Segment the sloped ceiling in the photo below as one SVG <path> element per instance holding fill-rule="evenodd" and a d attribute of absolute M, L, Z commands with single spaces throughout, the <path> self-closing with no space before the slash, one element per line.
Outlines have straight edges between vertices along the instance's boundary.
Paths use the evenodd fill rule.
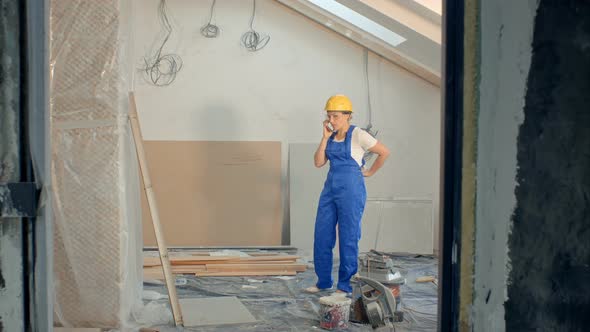
<path fill-rule="evenodd" d="M 277 1 L 316 22 L 332 30 L 378 54 L 429 82 L 440 87 L 441 73 L 441 42 L 442 36 L 441 17 L 442 7 L 441 0 L 290 0 L 277 0 Z M 342 10 L 355 15 L 360 14 L 362 21 L 372 23 L 364 26 L 353 20 L 351 15 L 342 15 Z M 391 32 L 390 35 L 397 36 L 396 42 L 380 33 L 378 30 Z"/>

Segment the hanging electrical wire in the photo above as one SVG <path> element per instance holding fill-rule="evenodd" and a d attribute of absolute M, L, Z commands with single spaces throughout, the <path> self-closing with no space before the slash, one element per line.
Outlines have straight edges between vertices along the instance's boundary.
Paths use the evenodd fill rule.
<path fill-rule="evenodd" d="M 156 86 L 165 86 L 169 85 L 175 80 L 177 73 L 181 70 L 183 63 L 181 57 L 176 54 L 162 54 L 163 50 L 171 35 L 173 30 L 168 17 L 167 11 L 166 0 L 160 0 L 158 7 L 158 16 L 162 30 L 165 35 L 162 42 L 157 50 L 153 55 L 144 57 L 145 67 L 143 68 L 145 81 Z"/>
<path fill-rule="evenodd" d="M 368 123 L 366 128 L 364 128 L 365 130 L 370 131 L 371 131 L 372 125 L 372 120 L 371 97 L 370 90 L 369 69 L 369 65 L 368 67 L 369 59 L 369 51 L 365 47 L 363 56 L 364 64 L 364 73 L 366 85 L 367 93 L 367 117 Z"/>
<path fill-rule="evenodd" d="M 364 48 L 364 70 L 367 92 L 367 122 L 368 122 L 367 126 L 363 129 L 368 132 L 371 136 L 376 137 L 379 131 L 373 131 L 372 128 L 373 127 L 372 120 L 372 112 L 370 87 L 369 72 L 369 53 L 368 49 Z M 363 158 L 367 163 L 374 155 L 374 153 L 370 152 L 371 151 L 366 151 Z"/>
<path fill-rule="evenodd" d="M 259 50 L 265 47 L 268 43 L 270 39 L 270 35 L 262 35 L 255 31 L 253 27 L 253 23 L 255 18 L 256 8 L 256 0 L 253 0 L 253 8 L 252 15 L 250 19 L 250 30 L 243 34 L 241 38 L 241 42 L 244 47 L 249 51 L 254 52 Z"/>
<path fill-rule="evenodd" d="M 202 27 L 201 26 L 200 32 L 204 37 L 209 38 L 216 38 L 219 34 L 220 30 L 218 26 L 212 24 L 212 21 L 214 13 L 214 8 L 217 0 L 213 0 L 212 3 L 210 11 L 210 15 L 208 23 Z"/>

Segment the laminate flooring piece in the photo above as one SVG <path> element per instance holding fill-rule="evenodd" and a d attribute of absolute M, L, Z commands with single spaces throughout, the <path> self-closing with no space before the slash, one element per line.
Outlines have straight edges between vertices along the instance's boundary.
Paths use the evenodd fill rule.
<path fill-rule="evenodd" d="M 180 299 L 180 303 L 185 327 L 195 326 L 218 325 L 232 324 L 253 323 L 257 321 L 243 304 L 239 301 L 237 297 L 210 297 L 206 298 Z"/>

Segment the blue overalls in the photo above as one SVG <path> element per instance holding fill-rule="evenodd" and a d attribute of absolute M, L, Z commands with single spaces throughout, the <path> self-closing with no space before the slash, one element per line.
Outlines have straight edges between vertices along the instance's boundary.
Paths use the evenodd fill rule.
<path fill-rule="evenodd" d="M 316 287 L 323 289 L 332 287 L 333 283 L 332 273 L 333 255 L 332 251 L 335 245 L 336 237 L 336 225 L 338 225 L 340 261 L 337 289 L 351 293 L 350 278 L 356 274 L 358 265 L 358 244 L 361 234 L 361 220 L 366 200 L 366 192 L 363 174 L 361 168 L 351 155 L 351 139 L 354 126 L 350 126 L 343 142 L 334 142 L 334 133 L 327 142 L 326 155 L 330 163 L 330 167 L 319 202 L 315 224 L 314 239 L 314 266 L 318 280 Z"/>

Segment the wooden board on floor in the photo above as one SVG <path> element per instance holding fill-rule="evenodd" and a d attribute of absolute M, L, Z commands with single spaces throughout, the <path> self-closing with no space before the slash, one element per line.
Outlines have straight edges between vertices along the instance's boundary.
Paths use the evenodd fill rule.
<path fill-rule="evenodd" d="M 273 263 L 280 264 L 294 263 L 300 257 L 298 256 L 286 255 L 280 256 L 275 256 L 242 257 L 234 256 L 171 256 L 170 259 L 171 265 L 193 265 L 216 264 L 233 264 L 237 263 L 258 264 L 269 264 Z M 144 257 L 143 267 L 157 266 L 161 265 L 159 257 Z"/>
<path fill-rule="evenodd" d="M 242 263 L 253 264 L 291 264 L 296 263 L 296 260 L 286 260 L 284 261 L 245 261 Z M 240 264 L 240 261 L 230 261 L 226 262 L 221 262 L 219 263 Z M 210 262 L 213 263 L 218 263 L 216 262 Z"/>
<path fill-rule="evenodd" d="M 293 271 L 241 271 L 237 272 L 225 271 L 223 272 L 196 272 L 194 276 L 206 277 L 204 276 L 219 277 L 223 277 L 244 276 L 295 276 L 297 272 Z"/>
<path fill-rule="evenodd" d="M 165 238 L 168 246 L 257 246 L 280 245 L 282 238 L 281 157 L 281 142 L 224 142 L 202 141 L 145 141 L 144 145 L 153 186 L 158 205 Z M 143 225 L 144 246 L 152 246 L 156 244 L 145 195 L 142 195 Z"/>
<path fill-rule="evenodd" d="M 234 258 L 231 258 L 230 261 L 237 261 L 235 260 L 244 261 L 289 261 L 298 259 L 301 256 L 291 255 L 276 255 L 274 256 L 267 256 L 245 257 L 239 257 L 238 259 Z"/>
<path fill-rule="evenodd" d="M 236 256 L 207 256 L 193 257 L 189 256 L 175 257 L 171 256 L 170 259 L 171 265 L 189 265 L 210 264 L 220 262 L 226 262 L 239 257 Z M 161 266 L 160 257 L 144 257 L 144 261 L 143 266 Z"/>
<path fill-rule="evenodd" d="M 206 264 L 207 271 L 273 271 L 291 271 L 302 272 L 306 270 L 306 265 L 302 264 Z"/>
<path fill-rule="evenodd" d="M 200 277 L 229 277 L 252 276 L 294 276 L 298 273 L 295 271 L 230 271 L 215 272 L 209 271 L 199 271 L 191 273 L 178 273 L 173 271 L 173 274 L 177 275 L 179 274 L 192 275 Z M 157 271 L 149 270 L 144 270 L 143 277 L 144 275 L 144 280 L 163 280 L 163 275 L 161 270 Z"/>
<path fill-rule="evenodd" d="M 297 272 L 302 272 L 307 269 L 307 265 L 295 262 L 301 257 L 296 255 L 245 256 L 213 256 L 209 255 L 195 256 L 189 254 L 187 255 L 175 255 L 170 257 L 172 272 L 175 274 L 189 274 L 199 276 L 263 276 L 286 275 L 296 275 Z M 145 279 L 162 279 L 162 274 L 159 257 L 144 257 L 144 267 L 143 271 Z"/>

